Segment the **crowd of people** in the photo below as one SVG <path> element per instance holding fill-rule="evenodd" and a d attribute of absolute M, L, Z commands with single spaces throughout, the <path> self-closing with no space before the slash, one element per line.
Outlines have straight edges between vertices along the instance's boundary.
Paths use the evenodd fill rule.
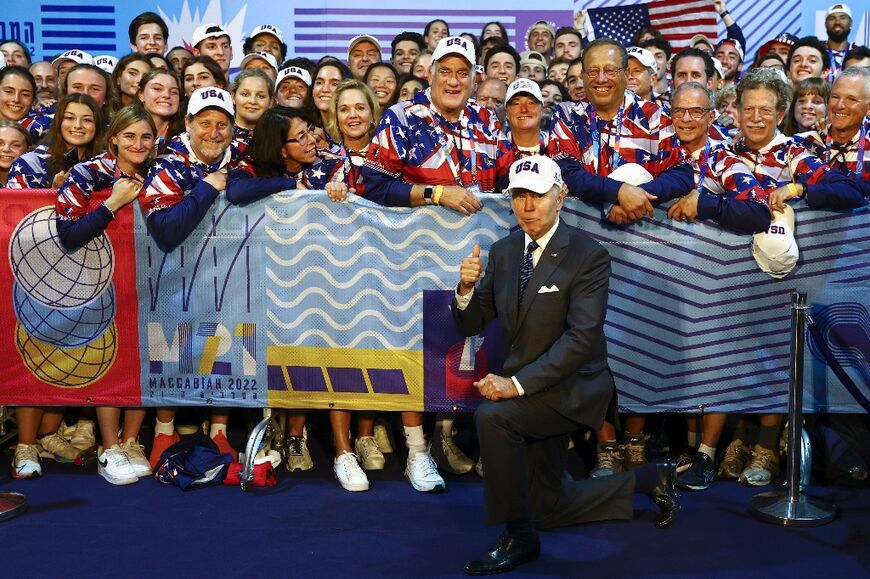
<path fill-rule="evenodd" d="M 748 56 L 744 36 L 722 0 L 713 1 L 729 34 L 720 41 L 697 34 L 679 53 L 652 27 L 640 31 L 631 47 L 608 38 L 588 39 L 581 22 L 558 27 L 541 20 L 528 29 L 523 52 L 511 45 L 504 25 L 491 21 L 477 34 L 452 35 L 448 21 L 434 20 L 421 32 L 407 31 L 389 39 L 363 33 L 349 41 L 347 53 L 314 60 L 289 56 L 281 30 L 270 24 L 257 25 L 244 40 L 240 70 L 231 75 L 234 40 L 219 23 L 197 27 L 187 47 L 168 47 L 169 29 L 159 15 L 146 11 L 129 24 L 130 53 L 118 58 L 71 49 L 48 61 L 31 62 L 29 50 L 17 40 L 0 40 L 0 188 L 57 189 L 57 228 L 63 247 L 72 252 L 101 235 L 120 211 L 133 211 L 137 201 L 153 241 L 167 253 L 179 246 L 210 213 L 213 203 L 223 193 L 231 204 L 245 204 L 288 189 L 324 190 L 337 203 L 354 194 L 389 207 L 439 206 L 466 216 L 481 210 L 481 194 L 505 191 L 515 161 L 544 155 L 556 162 L 569 195 L 601 208 L 609 221 L 626 228 L 668 203 L 667 218 L 679 221 L 712 220 L 724 228 L 749 235 L 767 231 L 776 215 L 789 212 L 792 198 L 819 210 L 863 207 L 870 192 L 870 74 L 870 48 L 848 43 L 853 18 L 847 4 L 833 4 L 826 13 L 827 40 L 782 33 Z M 71 463 L 100 440 L 98 471 L 111 484 L 128 484 L 151 474 L 164 451 L 178 440 L 174 408 L 158 408 L 148 456 L 139 435 L 147 412 L 141 408 L 100 407 L 67 425 L 63 408 L 17 407 L 18 440 L 11 469 L 16 479 L 41 476 L 40 457 Z M 689 418 L 687 452 L 678 465 L 678 487 L 705 490 L 717 476 L 755 485 L 767 485 L 778 473 L 783 414 L 741 417 L 732 440 L 718 453 L 728 416 L 709 413 Z M 429 492 L 446 488 L 438 466 L 455 473 L 484 472 L 483 463 L 467 457 L 453 440 L 454 416 L 441 415 L 427 438 L 422 412 L 400 412 L 408 455 L 405 474 L 415 490 Z M 365 471 L 383 468 L 391 445 L 378 412 L 358 412 L 352 439 L 350 411 L 329 410 L 336 478 L 350 492 L 370 488 Z M 649 458 L 644 415 L 625 416 L 620 440 L 615 417 L 594 425 L 597 461 L 590 476 L 600 478 L 642 466 Z M 287 470 L 312 469 L 304 410 L 285 415 Z M 227 438 L 228 411 L 211 411 L 209 434 L 221 451 L 237 456 Z M 97 205 L 91 193 L 111 189 L 108 199 Z M 390 59 L 382 58 L 389 40 Z"/>

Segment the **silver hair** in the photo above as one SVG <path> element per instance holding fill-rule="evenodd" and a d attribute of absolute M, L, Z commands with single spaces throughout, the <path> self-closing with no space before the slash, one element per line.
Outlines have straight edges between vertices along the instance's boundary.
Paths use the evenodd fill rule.
<path fill-rule="evenodd" d="M 867 67 L 851 66 L 842 71 L 837 77 L 834 82 L 834 85 L 841 77 L 855 78 L 859 78 L 863 80 L 864 84 L 865 101 L 870 101 L 870 71 Z"/>
<path fill-rule="evenodd" d="M 711 108 L 715 108 L 715 97 L 713 92 L 706 86 L 698 82 L 690 81 L 682 84 L 673 90 L 671 97 L 672 102 L 676 99 L 677 95 L 686 90 L 694 89 L 702 91 L 708 97 L 708 106 Z"/>

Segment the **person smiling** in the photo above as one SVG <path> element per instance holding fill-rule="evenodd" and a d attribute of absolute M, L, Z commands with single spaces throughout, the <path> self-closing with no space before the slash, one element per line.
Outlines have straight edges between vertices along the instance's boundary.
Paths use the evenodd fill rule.
<path fill-rule="evenodd" d="M 29 133 L 18 123 L 4 119 L 0 121 L 0 187 L 5 189 L 9 171 L 13 163 L 17 158 L 26 153 L 32 148 L 32 141 Z"/>
<path fill-rule="evenodd" d="M 250 69 L 241 72 L 233 79 L 231 91 L 236 112 L 235 122 L 233 130 L 233 141 L 236 147 L 244 154 L 249 146 L 254 133 L 255 126 L 257 122 L 272 104 L 274 96 L 274 85 L 271 78 L 262 70 Z"/>
<path fill-rule="evenodd" d="M 795 89 L 791 104 L 782 125 L 783 133 L 789 136 L 804 132 L 823 129 L 827 122 L 827 104 L 831 91 L 831 87 L 825 80 L 815 77 L 809 77 L 799 82 Z"/>
<path fill-rule="evenodd" d="M 114 87 L 114 106 L 116 110 L 133 103 L 138 103 L 137 94 L 142 76 L 153 68 L 149 59 L 144 55 L 137 53 L 132 53 L 121 58 L 115 67 L 111 75 L 111 83 Z"/>
<path fill-rule="evenodd" d="M 543 155 L 546 151 L 548 134 L 540 129 L 541 120 L 544 109 L 544 99 L 538 84 L 528 79 L 517 79 L 507 88 L 505 111 L 509 126 L 506 142 L 511 146 L 512 162 L 525 156 L 536 155 Z"/>
<path fill-rule="evenodd" d="M 794 88 L 801 80 L 812 77 L 826 79 L 831 67 L 831 60 L 824 43 L 813 36 L 809 36 L 800 39 L 793 45 L 786 62 L 786 69 L 789 82 Z"/>
<path fill-rule="evenodd" d="M 156 137 L 158 153 L 162 153 L 167 142 L 182 132 L 184 128 L 184 123 L 180 108 L 181 81 L 175 73 L 165 68 L 154 68 L 145 74 L 141 79 L 137 95 L 139 101 L 147 112 L 151 114 L 157 129 Z"/>
<path fill-rule="evenodd" d="M 229 70 L 233 56 L 233 51 L 231 39 L 228 32 L 223 28 L 216 24 L 207 23 L 200 26 L 194 30 L 192 42 L 194 56 L 209 56 L 219 65 L 223 73 L 223 81 L 226 83 L 229 76 Z"/>
<path fill-rule="evenodd" d="M 142 188 L 143 176 L 156 156 L 156 129 L 152 114 L 135 104 L 123 108 L 117 112 L 108 130 L 108 151 L 74 166 L 69 175 L 59 189 L 56 205 L 58 237 L 66 251 L 75 251 L 103 234 L 118 213 L 137 199 Z M 96 409 L 102 444 L 98 458 L 97 472 L 111 484 L 124 485 L 137 482 L 139 478 L 149 476 L 152 471 L 138 438 L 145 415 L 145 408 L 125 408 L 101 406 Z M 91 192 L 110 189 L 112 193 L 102 204 L 94 204 Z M 120 422 L 123 412 L 123 428 Z"/>
<path fill-rule="evenodd" d="M 587 99 L 557 105 L 553 118 L 548 154 L 559 163 L 570 194 L 596 204 L 613 204 L 609 212 L 610 220 L 618 224 L 628 223 L 653 214 L 652 201 L 662 202 L 685 194 L 692 189 L 691 168 L 685 164 L 670 119 L 658 105 L 641 99 L 631 91 L 626 91 L 628 56 L 622 45 L 611 39 L 601 38 L 590 43 L 583 55 L 583 77 Z M 641 187 L 609 178 L 610 173 L 626 163 L 638 165 L 656 179 Z"/>
<path fill-rule="evenodd" d="M 376 96 L 381 109 L 385 110 L 397 102 L 398 98 L 398 72 L 392 64 L 382 62 L 374 64 L 367 69 L 365 74 L 363 80 L 372 90 Z"/>

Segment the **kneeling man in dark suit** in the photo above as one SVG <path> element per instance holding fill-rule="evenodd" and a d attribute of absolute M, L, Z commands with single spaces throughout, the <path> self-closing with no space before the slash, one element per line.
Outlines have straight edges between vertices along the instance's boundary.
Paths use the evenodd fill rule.
<path fill-rule="evenodd" d="M 532 156 L 516 161 L 511 167 L 508 191 L 520 230 L 492 244 L 484 274 L 479 245 L 462 263 L 452 312 L 458 329 L 465 336 L 477 335 L 495 318 L 499 319 L 506 350 L 503 377 L 491 374 L 474 384 L 486 399 L 474 414 L 484 467 L 484 503 L 486 524 L 506 523 L 506 529 L 492 549 L 466 565 L 465 572 L 474 575 L 497 573 L 538 558 L 541 544 L 534 528 L 551 528 L 601 520 L 633 518 L 633 492 L 647 492 L 660 509 L 655 525 L 661 527 L 671 524 L 680 506 L 674 490 L 674 463 L 649 464 L 638 469 L 602 478 L 574 481 L 565 470 L 568 436 L 582 425 L 598 429 L 608 411 L 616 408 L 615 386 L 608 366 L 603 328 L 606 312 L 610 266 L 610 255 L 600 244 L 558 219 L 566 191 L 558 165 L 546 156 Z"/>

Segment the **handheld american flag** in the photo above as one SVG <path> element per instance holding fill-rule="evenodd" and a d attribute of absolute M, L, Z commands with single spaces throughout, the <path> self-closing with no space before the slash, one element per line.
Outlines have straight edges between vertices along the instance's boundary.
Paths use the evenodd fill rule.
<path fill-rule="evenodd" d="M 628 6 L 593 8 L 587 11 L 586 26 L 591 38 L 610 37 L 627 46 L 631 46 L 638 31 L 647 26 L 652 26 L 661 32 L 664 38 L 670 42 L 676 52 L 688 47 L 691 37 L 697 34 L 702 34 L 715 41 L 717 37 L 717 20 L 712 1 L 708 0 L 654 0 L 656 1 Z"/>

